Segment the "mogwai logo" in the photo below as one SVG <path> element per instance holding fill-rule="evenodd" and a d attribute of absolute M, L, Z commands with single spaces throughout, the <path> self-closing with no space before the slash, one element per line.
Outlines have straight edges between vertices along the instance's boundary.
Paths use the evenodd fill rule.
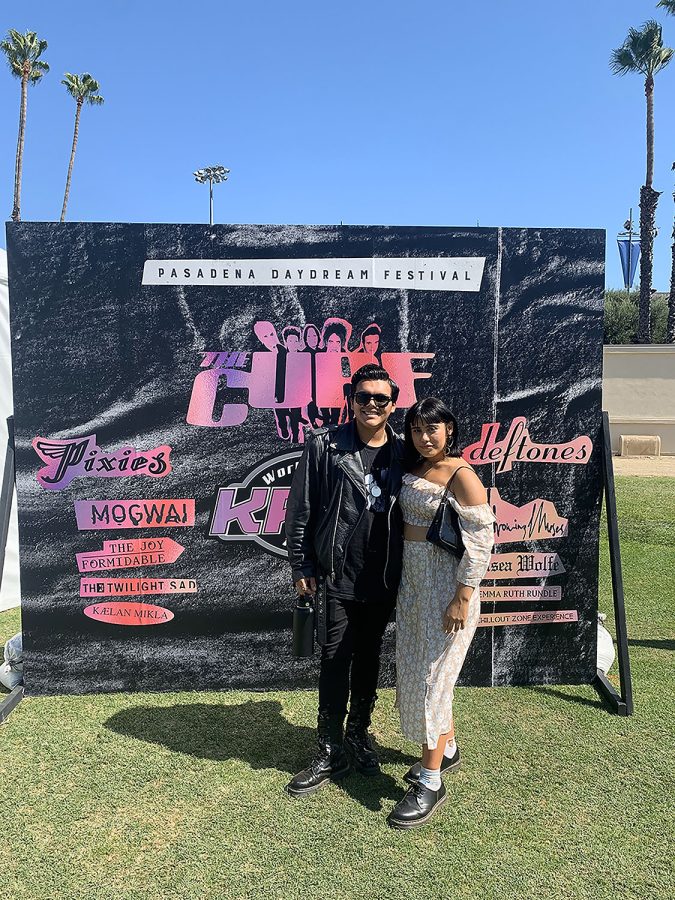
<path fill-rule="evenodd" d="M 273 555 L 286 557 L 285 514 L 292 478 L 303 451 L 293 451 L 267 460 L 257 465 L 242 481 L 218 488 L 215 504 L 208 533 L 224 541 L 253 541 Z"/>

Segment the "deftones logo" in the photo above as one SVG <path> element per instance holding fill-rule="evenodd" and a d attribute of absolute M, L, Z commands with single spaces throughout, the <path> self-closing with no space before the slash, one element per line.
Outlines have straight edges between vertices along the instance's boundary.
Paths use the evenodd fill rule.
<path fill-rule="evenodd" d="M 247 475 L 241 483 L 235 483 L 219 488 L 208 534 L 224 541 L 253 541 L 272 554 L 283 557 L 287 556 L 284 522 L 289 491 L 292 478 L 301 456 L 301 451 L 294 451 L 270 459 L 260 464 Z"/>
<path fill-rule="evenodd" d="M 540 444 L 532 441 L 526 419 L 522 416 L 513 419 L 505 437 L 498 442 L 497 438 L 500 428 L 500 423 L 483 424 L 480 440 L 466 448 L 462 454 L 465 460 L 475 465 L 496 463 L 496 473 L 510 471 L 514 462 L 551 463 L 558 464 L 586 464 L 589 460 L 592 449 L 592 440 L 586 436 L 581 436 L 569 442 L 557 444 Z"/>

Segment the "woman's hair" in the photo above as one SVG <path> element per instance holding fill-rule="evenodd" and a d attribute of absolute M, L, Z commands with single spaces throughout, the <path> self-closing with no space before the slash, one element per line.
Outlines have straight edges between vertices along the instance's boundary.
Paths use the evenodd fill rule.
<path fill-rule="evenodd" d="M 317 341 L 317 347 L 320 340 L 320 334 L 319 330 L 315 324 L 309 323 L 304 326 L 302 334 L 303 341 L 307 346 L 307 336 L 310 331 L 314 331 L 316 335 Z"/>
<path fill-rule="evenodd" d="M 418 423 L 426 425 L 435 424 L 444 424 L 452 427 L 452 432 L 446 452 L 449 457 L 459 457 L 461 453 L 459 446 L 459 430 L 457 421 L 451 411 L 443 401 L 436 397 L 428 397 L 416 402 L 405 415 L 404 430 L 405 453 L 404 464 L 407 471 L 411 469 L 420 461 L 420 455 L 414 445 L 412 437 L 412 426 Z"/>

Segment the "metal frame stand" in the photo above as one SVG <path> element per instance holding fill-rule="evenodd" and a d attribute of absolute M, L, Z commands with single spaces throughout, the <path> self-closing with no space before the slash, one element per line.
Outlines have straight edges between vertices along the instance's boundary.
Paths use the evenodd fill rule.
<path fill-rule="evenodd" d="M 2 581 L 13 494 L 15 487 L 14 416 L 7 418 L 7 440 L 2 485 L 0 496 L 0 586 Z M 24 688 L 19 686 L 0 702 L 0 725 L 4 722 L 12 711 L 22 701 Z"/>
<path fill-rule="evenodd" d="M 619 671 L 620 691 L 609 681 L 604 673 L 598 670 L 593 685 L 603 700 L 607 703 L 611 710 L 622 716 L 629 716 L 633 714 L 633 697 L 627 636 L 616 501 L 611 448 L 609 417 L 607 411 L 602 412 L 602 455 L 603 489 L 607 520 L 616 633 L 617 652 Z"/>

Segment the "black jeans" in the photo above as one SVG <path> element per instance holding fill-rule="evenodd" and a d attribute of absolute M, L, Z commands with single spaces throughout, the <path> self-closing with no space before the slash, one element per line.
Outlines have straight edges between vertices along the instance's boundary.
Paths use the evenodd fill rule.
<path fill-rule="evenodd" d="M 319 711 L 343 717 L 346 713 L 350 690 L 352 701 L 370 701 L 375 697 L 379 672 L 382 639 L 395 602 L 364 602 L 337 598 L 329 594 L 327 601 L 327 642 L 321 647 L 321 662 L 319 682 Z"/>

